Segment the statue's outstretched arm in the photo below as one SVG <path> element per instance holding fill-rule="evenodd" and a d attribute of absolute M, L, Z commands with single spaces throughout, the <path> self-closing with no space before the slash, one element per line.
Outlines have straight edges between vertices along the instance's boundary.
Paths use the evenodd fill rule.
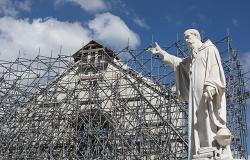
<path fill-rule="evenodd" d="M 169 54 L 169 53 L 162 49 L 161 48 L 158 44 L 159 43 L 155 42 L 155 47 L 150 48 L 149 47 L 147 51 L 148 51 L 155 55 L 159 55 L 164 58 L 163 59 L 163 60 L 165 64 L 168 64 L 174 67 L 178 66 L 181 61 L 182 63 L 182 59 L 173 55 Z"/>

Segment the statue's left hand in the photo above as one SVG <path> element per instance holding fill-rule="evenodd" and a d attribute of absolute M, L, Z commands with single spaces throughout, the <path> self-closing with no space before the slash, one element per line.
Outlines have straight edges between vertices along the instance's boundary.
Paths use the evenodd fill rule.
<path fill-rule="evenodd" d="M 210 86 L 206 86 L 205 93 L 204 91 L 203 95 L 205 99 L 205 101 L 210 100 L 208 99 L 212 100 L 214 95 L 216 94 L 216 89 L 214 87 Z"/>
<path fill-rule="evenodd" d="M 207 91 L 203 93 L 203 95 L 206 103 L 209 99 L 210 99 L 209 94 Z"/>

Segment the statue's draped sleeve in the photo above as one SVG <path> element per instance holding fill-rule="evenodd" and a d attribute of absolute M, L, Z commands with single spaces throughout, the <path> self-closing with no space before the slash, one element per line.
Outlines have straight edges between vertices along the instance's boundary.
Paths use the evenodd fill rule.
<path fill-rule="evenodd" d="M 183 59 L 183 61 L 179 63 L 179 65 L 174 68 L 174 72 L 176 81 L 176 88 L 177 94 L 180 100 L 183 101 L 188 101 L 189 99 L 189 94 L 190 80 L 189 76 L 191 60 L 189 56 L 188 58 Z"/>
<path fill-rule="evenodd" d="M 215 87 L 217 90 L 219 95 L 222 95 L 224 92 L 226 85 L 226 83 L 224 73 L 222 66 L 221 61 L 218 50 L 217 49 L 215 46 L 209 46 L 207 50 L 206 67 L 206 73 L 204 85 Z"/>
<path fill-rule="evenodd" d="M 213 107 L 214 115 L 219 122 L 223 125 L 225 124 L 226 120 L 226 105 L 225 92 L 226 82 L 223 68 L 221 63 L 221 59 L 219 53 L 217 49 L 214 45 L 211 45 L 207 47 L 207 51 L 206 56 L 207 54 L 206 63 L 206 69 L 204 87 L 209 86 L 210 86 L 216 89 L 216 93 L 213 97 L 212 102 L 211 104 L 214 105 L 209 107 Z"/>
<path fill-rule="evenodd" d="M 188 101 L 189 93 L 189 70 L 191 61 L 190 57 L 188 57 L 184 59 L 182 59 L 178 57 L 171 55 L 165 52 L 163 60 L 166 65 L 171 65 L 174 69 L 174 73 L 176 81 L 176 91 L 178 96 L 180 100 L 184 101 L 184 100 Z"/>

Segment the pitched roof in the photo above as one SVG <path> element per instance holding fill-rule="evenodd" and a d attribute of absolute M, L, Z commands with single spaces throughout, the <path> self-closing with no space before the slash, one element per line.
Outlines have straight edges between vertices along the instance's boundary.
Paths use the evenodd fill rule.
<path fill-rule="evenodd" d="M 114 52 L 110 49 L 105 47 L 97 42 L 93 40 L 90 41 L 90 42 L 80 49 L 75 53 L 72 55 L 74 59 L 75 62 L 79 60 L 83 53 L 87 53 L 91 51 L 92 49 L 92 51 L 96 51 L 100 50 L 100 49 L 105 51 L 110 57 L 118 59 L 118 58 Z"/>

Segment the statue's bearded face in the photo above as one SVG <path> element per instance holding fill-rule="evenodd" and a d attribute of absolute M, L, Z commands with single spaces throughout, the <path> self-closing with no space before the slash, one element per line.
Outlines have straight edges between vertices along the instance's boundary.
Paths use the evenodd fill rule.
<path fill-rule="evenodd" d="M 200 46 L 199 47 L 200 42 L 199 44 L 200 41 L 194 34 L 190 33 L 186 33 L 184 36 L 184 38 L 186 42 L 187 47 L 192 50 L 195 49 L 199 48 Z"/>

